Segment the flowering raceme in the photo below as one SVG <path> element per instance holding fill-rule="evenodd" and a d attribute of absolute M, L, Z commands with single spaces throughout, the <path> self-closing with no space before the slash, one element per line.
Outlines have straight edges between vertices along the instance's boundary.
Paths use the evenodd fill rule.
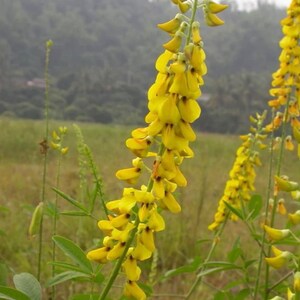
<path fill-rule="evenodd" d="M 253 128 L 254 134 L 250 133 L 240 138 L 244 141 L 238 149 L 236 153 L 236 158 L 233 164 L 233 166 L 229 174 L 229 179 L 226 183 L 223 195 L 219 201 L 218 207 L 214 217 L 214 222 L 207 227 L 211 230 L 215 230 L 224 222 L 227 217 L 228 211 L 226 203 L 232 207 L 240 210 L 243 206 L 242 201 L 249 201 L 251 197 L 251 192 L 255 190 L 254 184 L 256 176 L 255 166 L 260 166 L 261 164 L 259 157 L 259 153 L 255 150 L 256 145 L 263 149 L 266 147 L 262 142 L 266 137 L 260 133 L 263 120 L 265 116 L 261 116 L 257 115 L 257 119 L 252 117 L 252 121 L 257 124 L 257 130 Z M 233 213 L 229 216 L 233 220 L 237 220 L 237 216 Z"/>
<path fill-rule="evenodd" d="M 282 49 L 279 59 L 279 67 L 277 71 L 273 73 L 272 87 L 270 90 L 270 95 L 275 98 L 269 101 L 268 105 L 276 110 L 278 110 L 275 117 L 270 124 L 266 126 L 266 131 L 268 132 L 279 129 L 284 122 L 289 122 L 292 128 L 293 136 L 298 145 L 298 156 L 300 156 L 300 122 L 299 118 L 300 114 L 299 110 L 300 104 L 300 24 L 300 2 L 297 0 L 293 0 L 290 5 L 287 11 L 287 17 L 281 21 L 282 29 L 284 35 L 279 44 Z M 286 143 L 286 148 L 293 151 L 293 146 L 290 139 Z M 281 108 L 283 108 L 284 112 L 280 112 Z"/>
<path fill-rule="evenodd" d="M 160 29 L 168 33 L 171 37 L 163 46 L 165 50 L 157 59 L 155 66 L 158 73 L 155 81 L 148 91 L 148 104 L 149 112 L 145 118 L 148 127 L 134 129 L 131 138 L 127 139 L 126 145 L 136 157 L 132 163 L 132 167 L 120 170 L 116 174 L 117 178 L 131 184 L 135 184 L 143 172 L 149 172 L 150 176 L 148 186 L 142 185 L 140 189 L 134 188 L 124 188 L 121 199 L 110 201 L 106 205 L 110 213 L 107 220 L 102 220 L 97 223 L 104 236 L 103 247 L 90 251 L 86 256 L 91 260 L 101 263 L 118 259 L 122 261 L 122 267 L 127 279 L 124 294 L 135 299 L 145 299 L 146 295 L 136 282 L 140 279 L 141 273 L 138 263 L 151 257 L 155 248 L 155 233 L 165 229 L 165 222 L 161 214 L 162 209 L 179 214 L 181 207 L 174 194 L 177 188 L 187 186 L 187 181 L 180 169 L 183 160 L 193 156 L 193 152 L 189 145 L 196 137 L 191 125 L 201 114 L 201 109 L 197 101 L 201 93 L 200 87 L 204 84 L 203 77 L 207 71 L 199 21 L 194 21 L 195 14 L 190 18 L 182 14 L 191 9 L 194 13 L 199 5 L 197 0 L 191 1 L 171 0 L 182 11 L 171 20 L 158 25 Z M 227 7 L 210 1 L 203 1 L 202 6 L 205 12 L 217 17 L 214 15 Z M 154 162 L 148 168 L 146 160 L 154 156 Z"/>

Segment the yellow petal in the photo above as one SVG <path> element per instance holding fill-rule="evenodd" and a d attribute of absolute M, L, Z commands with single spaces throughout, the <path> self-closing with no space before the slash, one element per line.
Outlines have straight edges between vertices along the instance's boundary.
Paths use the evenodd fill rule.
<path fill-rule="evenodd" d="M 125 261 L 122 266 L 123 266 L 126 276 L 130 281 L 135 281 L 139 280 L 141 272 L 141 269 L 137 266 L 137 262 L 135 258 L 131 257 L 133 256 L 131 254 Z"/>
<path fill-rule="evenodd" d="M 132 281 L 128 281 L 125 286 L 124 290 L 124 294 L 126 297 L 133 298 L 136 300 L 146 300 L 146 295 L 142 289 L 138 286 L 136 282 Z"/>

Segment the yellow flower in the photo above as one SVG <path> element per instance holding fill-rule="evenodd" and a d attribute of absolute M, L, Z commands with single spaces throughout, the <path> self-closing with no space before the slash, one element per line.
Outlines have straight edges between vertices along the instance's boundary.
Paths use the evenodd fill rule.
<path fill-rule="evenodd" d="M 300 273 L 299 271 L 295 273 L 294 276 L 294 290 L 297 294 L 298 293 L 300 292 Z"/>
<path fill-rule="evenodd" d="M 219 26 L 224 24 L 224 21 L 217 16 L 217 15 L 212 13 L 208 11 L 205 11 L 204 15 L 206 24 L 209 26 Z"/>
<path fill-rule="evenodd" d="M 143 290 L 139 287 L 135 281 L 129 281 L 131 280 L 127 281 L 126 286 L 125 284 L 124 295 L 127 297 L 131 297 L 137 300 L 146 300 L 146 295 Z"/>
<path fill-rule="evenodd" d="M 141 174 L 143 163 L 141 159 L 139 158 L 135 158 L 137 159 L 133 159 L 132 164 L 133 164 L 133 168 L 128 168 L 117 171 L 116 176 L 118 179 L 123 180 L 129 183 L 130 184 L 134 184 L 140 176 Z"/>
<path fill-rule="evenodd" d="M 112 249 L 109 247 L 102 247 L 88 252 L 87 254 L 87 258 L 90 260 L 95 261 L 102 264 L 107 262 L 107 256 L 109 252 Z"/>
<path fill-rule="evenodd" d="M 130 281 L 138 281 L 140 277 L 141 271 L 141 270 L 137 265 L 137 260 L 131 255 L 129 255 L 126 259 L 122 266 L 123 266 L 126 276 Z"/>
<path fill-rule="evenodd" d="M 169 33 L 175 33 L 179 28 L 182 21 L 182 16 L 181 14 L 177 14 L 173 19 L 164 23 L 158 24 L 157 26 L 161 29 Z"/>
<path fill-rule="evenodd" d="M 270 239 L 275 241 L 280 240 L 290 235 L 290 230 L 288 229 L 283 229 L 281 230 L 270 227 L 268 225 L 264 225 L 264 229 L 265 231 L 268 235 Z"/>
<path fill-rule="evenodd" d="M 296 182 L 290 181 L 284 177 L 275 176 L 276 189 L 279 191 L 281 191 L 290 192 L 295 191 L 299 189 L 299 184 Z"/>
<path fill-rule="evenodd" d="M 284 199 L 279 199 L 277 206 L 277 212 L 282 215 L 286 215 L 287 212 L 285 207 L 284 202 L 285 202 Z"/>
<path fill-rule="evenodd" d="M 297 210 L 296 212 L 292 214 L 288 214 L 288 217 L 292 224 L 295 225 L 300 224 L 300 210 Z"/>
<path fill-rule="evenodd" d="M 286 264 L 287 264 L 290 259 L 292 256 L 292 254 L 290 252 L 286 251 L 280 251 L 280 250 L 276 248 L 276 256 L 272 257 L 266 257 L 265 260 L 266 261 L 268 265 L 272 266 L 274 268 L 278 269 L 282 267 Z M 274 251 L 273 248 L 272 250 Z"/>
<path fill-rule="evenodd" d="M 210 0 L 208 3 L 208 9 L 210 12 L 215 14 L 220 12 L 226 9 L 227 7 L 228 9 L 228 5 L 216 3 Z"/>
<path fill-rule="evenodd" d="M 295 296 L 294 292 L 293 294 L 292 292 L 289 287 L 287 290 L 287 300 L 295 300 L 294 296 L 295 298 Z"/>
<path fill-rule="evenodd" d="M 290 135 L 288 135 L 285 139 L 285 144 L 284 142 L 285 149 L 290 150 L 288 151 L 293 151 L 294 149 L 294 145 L 292 141 L 292 139 Z"/>
<path fill-rule="evenodd" d="M 177 31 L 174 36 L 171 40 L 164 44 L 163 45 L 164 48 L 169 51 L 173 53 L 177 53 L 178 52 L 182 42 L 182 38 L 183 36 L 182 32 L 178 31 Z"/>

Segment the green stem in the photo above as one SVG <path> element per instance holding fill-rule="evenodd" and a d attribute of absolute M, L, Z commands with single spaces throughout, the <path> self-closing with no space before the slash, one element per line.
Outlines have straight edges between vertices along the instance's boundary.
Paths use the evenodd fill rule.
<path fill-rule="evenodd" d="M 198 0 L 194 0 L 193 6 L 192 9 L 192 14 L 190 20 L 190 24 L 188 33 L 186 41 L 186 45 L 188 45 L 190 42 L 191 37 L 192 33 L 192 25 L 195 19 L 196 14 L 198 6 Z"/>
<path fill-rule="evenodd" d="M 285 108 L 283 119 L 282 127 L 281 140 L 279 152 L 278 163 L 277 161 L 276 176 L 280 176 L 282 162 L 283 160 L 283 156 L 284 142 L 286 134 L 286 130 L 288 115 L 288 109 L 290 101 L 290 96 L 289 94 Z M 276 194 L 274 197 L 274 201 L 271 213 L 270 222 L 270 227 L 273 227 L 275 222 L 275 218 L 277 205 L 278 203 L 278 198 Z M 270 291 L 268 287 L 269 281 L 269 266 L 267 263 L 266 267 L 265 282 L 265 300 L 267 300 L 269 295 Z M 271 246 L 269 246 L 267 252 L 269 257 L 271 254 Z"/>
<path fill-rule="evenodd" d="M 52 44 L 53 44 L 51 40 L 46 42 L 46 46 L 45 69 L 45 99 L 44 103 L 45 107 L 44 113 L 45 121 L 45 134 L 44 139 L 42 143 L 44 157 L 43 168 L 42 185 L 41 202 L 44 203 L 45 201 L 46 179 L 47 170 L 48 156 L 48 146 L 49 124 L 49 66 L 50 52 Z M 37 274 L 37 278 L 40 282 L 41 272 L 42 251 L 43 237 L 43 214 L 42 214 L 39 231 L 39 238 L 38 255 Z"/>
<path fill-rule="evenodd" d="M 201 273 L 202 272 L 206 269 L 205 264 L 207 264 L 210 260 L 214 252 L 216 247 L 219 243 L 219 239 L 221 235 L 222 234 L 228 219 L 229 215 L 229 213 L 228 212 L 223 223 L 222 224 L 222 225 L 216 233 L 212 244 L 209 252 L 205 260 L 202 265 L 197 271 L 198 274 L 190 289 L 186 295 L 185 298 L 186 300 L 190 299 L 191 296 L 197 287 L 197 286 L 201 284 L 203 276 L 199 276 Z"/>
<path fill-rule="evenodd" d="M 57 218 L 58 212 L 58 193 L 55 193 L 54 213 L 53 220 L 52 236 L 56 235 L 57 233 L 57 222 L 58 216 Z M 62 155 L 60 152 L 57 164 L 57 168 L 56 185 L 56 189 L 59 189 L 60 185 L 60 179 Z M 52 261 L 55 262 L 56 260 L 56 245 L 54 241 L 52 241 Z M 55 284 L 52 288 L 52 299 L 55 299 L 56 297 L 56 288 Z M 55 265 L 52 265 L 52 277 L 56 276 L 55 275 Z M 63 135 L 61 138 L 61 145 L 63 141 Z"/>
<path fill-rule="evenodd" d="M 269 169 L 268 174 L 268 182 L 266 198 L 265 213 L 265 219 L 267 220 L 269 212 L 270 201 L 270 197 L 272 184 L 273 163 L 273 158 L 274 154 L 273 147 L 274 138 L 274 134 L 273 130 L 271 134 L 270 149 Z M 261 248 L 258 265 L 257 273 L 254 291 L 254 295 L 253 299 L 255 300 L 257 297 L 260 281 L 262 266 L 263 259 L 265 255 L 265 250 L 264 250 L 266 239 L 266 233 L 267 232 L 263 231 L 261 246 Z M 274 119 L 274 110 L 272 110 L 272 119 Z M 266 275 L 268 272 L 268 270 L 266 270 Z"/>
<path fill-rule="evenodd" d="M 139 218 L 136 219 L 135 227 L 132 231 L 128 240 L 126 243 L 124 250 L 122 254 L 119 258 L 115 266 L 107 284 L 104 289 L 99 298 L 99 300 L 105 300 L 105 299 L 113 284 L 119 273 L 121 267 L 129 248 L 131 245 L 135 237 L 136 233 L 137 232 L 139 223 L 140 223 Z"/>

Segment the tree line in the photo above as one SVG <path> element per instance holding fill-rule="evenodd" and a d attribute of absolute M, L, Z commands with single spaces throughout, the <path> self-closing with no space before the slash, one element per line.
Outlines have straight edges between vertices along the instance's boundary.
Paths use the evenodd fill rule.
<path fill-rule="evenodd" d="M 51 117 L 58 119 L 109 123 L 132 124 L 143 123 L 143 116 L 147 109 L 147 90 L 155 77 L 154 61 L 163 50 L 161 45 L 170 38 L 156 28 L 155 24 L 165 22 L 174 16 L 176 11 L 169 1 L 105 0 L 13 0 L 2 0 L 0 14 L 0 115 L 38 119 L 43 117 L 43 98 L 44 92 L 42 79 L 44 75 L 45 41 L 51 39 L 54 43 L 51 53 L 49 70 L 51 78 Z M 201 102 L 203 114 L 196 126 L 202 130 L 220 132 L 241 132 L 248 127 L 247 117 L 250 113 L 263 110 L 268 99 L 268 91 L 272 72 L 276 70 L 279 50 L 278 42 L 281 36 L 279 22 L 285 11 L 272 5 L 259 2 L 259 7 L 249 12 L 236 10 L 234 5 L 221 15 L 226 24 L 218 28 L 201 27 L 207 59 L 208 73 L 204 79 L 206 84 L 203 90 L 206 101 Z"/>

